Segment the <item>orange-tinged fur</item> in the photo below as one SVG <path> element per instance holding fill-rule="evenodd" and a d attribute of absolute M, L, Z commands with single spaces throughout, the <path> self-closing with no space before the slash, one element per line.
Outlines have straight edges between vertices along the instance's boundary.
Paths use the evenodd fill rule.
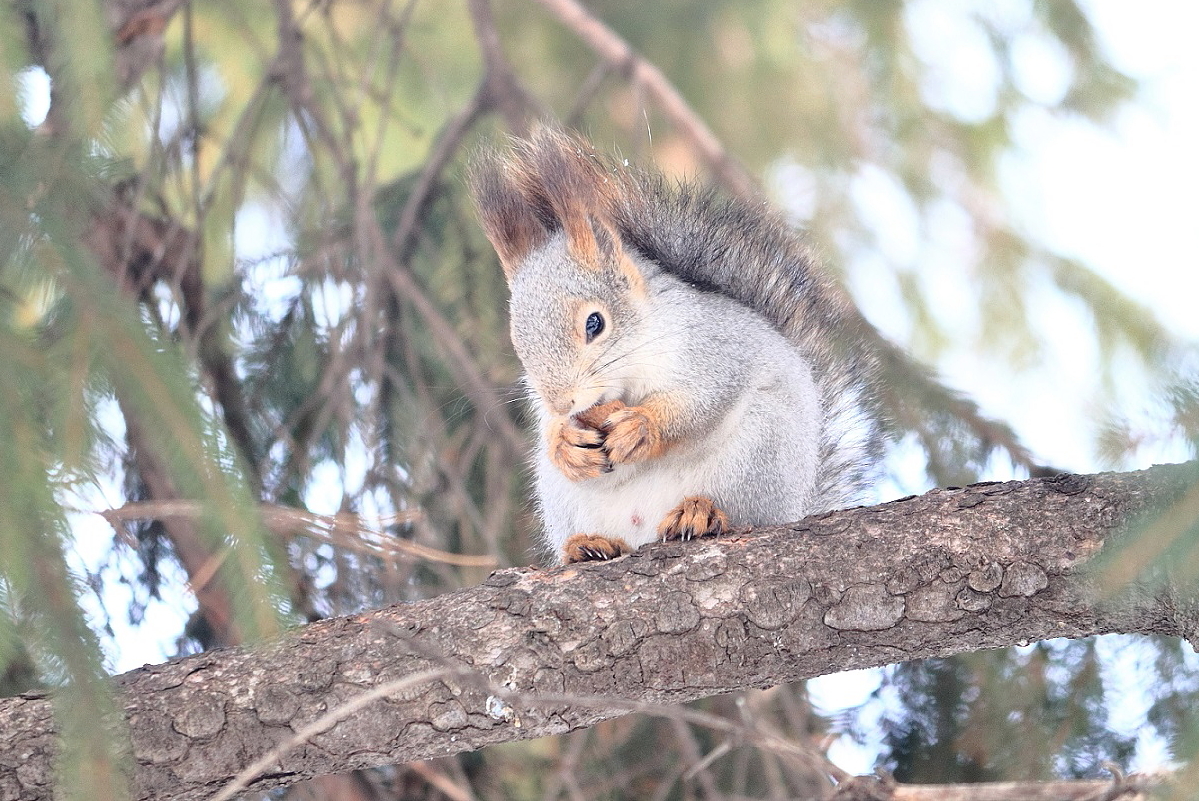
<path fill-rule="evenodd" d="M 563 549 L 565 562 L 572 563 L 609 560 L 631 552 L 632 548 L 623 539 L 595 534 L 576 534 L 567 539 Z"/>
<path fill-rule="evenodd" d="M 519 144 L 503 170 L 472 169 L 471 182 L 486 234 L 497 250 L 508 282 L 531 251 L 545 243 L 555 228 L 565 232 L 569 255 L 583 268 L 619 273 L 635 295 L 644 296 L 646 289 L 643 277 L 625 255 L 612 217 L 615 208 L 626 202 L 628 187 L 620 175 L 607 171 L 598 157 L 582 142 L 550 128 L 541 128 L 532 138 Z"/>
<path fill-rule="evenodd" d="M 608 461 L 613 465 L 655 458 L 665 452 L 670 444 L 666 432 L 669 421 L 675 412 L 666 396 L 653 396 L 640 406 L 628 406 L 618 399 L 592 407 L 574 417 L 583 425 L 599 433 L 602 438 L 602 448 L 606 452 Z"/>
<path fill-rule="evenodd" d="M 603 447 L 603 433 L 594 429 L 577 425 L 571 418 L 563 416 L 551 419 L 547 436 L 550 458 L 558 469 L 571 480 L 578 481 L 595 477 L 610 471 L 611 467 L 607 454 Z"/>
<path fill-rule="evenodd" d="M 617 253 L 618 236 L 607 221 L 607 209 L 613 198 L 615 183 L 609 180 L 589 150 L 558 132 L 542 128 L 524 146 L 517 149 L 512 169 L 518 184 L 526 195 L 548 203 L 553 216 L 566 234 L 570 255 L 583 266 L 593 269 L 600 268 Z"/>
<path fill-rule="evenodd" d="M 726 533 L 730 530 L 729 520 L 725 512 L 716 507 L 712 500 L 703 496 L 689 496 L 667 514 L 658 527 L 659 536 L 664 540 L 680 539 L 684 540 L 711 535 L 717 536 Z"/>
<path fill-rule="evenodd" d="M 506 280 L 510 282 L 521 264 L 531 251 L 545 243 L 551 234 L 538 218 L 528 199 L 520 190 L 518 184 L 507 171 L 476 171 L 472 178 L 476 195 L 485 200 L 478 205 L 481 220 L 485 233 L 495 248 L 500 259 Z"/>
<path fill-rule="evenodd" d="M 640 461 L 657 457 L 665 451 L 668 444 L 663 435 L 663 416 L 651 403 L 641 406 L 626 407 L 611 414 L 603 424 L 604 438 L 604 447 L 610 462 L 616 464 Z"/>
<path fill-rule="evenodd" d="M 644 277 L 622 249 L 615 258 L 615 267 L 618 273 L 623 277 L 629 288 L 630 297 L 637 301 L 644 301 L 648 291 Z"/>
<path fill-rule="evenodd" d="M 600 432 L 611 414 L 627 407 L 621 400 L 613 400 L 604 403 L 598 404 L 576 415 L 575 419 L 582 425 L 595 431 Z"/>

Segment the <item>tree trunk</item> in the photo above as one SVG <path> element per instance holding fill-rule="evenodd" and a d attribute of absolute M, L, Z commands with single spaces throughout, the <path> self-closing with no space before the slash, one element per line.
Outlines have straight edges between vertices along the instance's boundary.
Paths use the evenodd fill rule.
<path fill-rule="evenodd" d="M 264 790 L 319 775 L 455 753 L 505 741 L 558 734 L 632 711 L 839 671 L 1059 637 L 1127 631 L 1197 638 L 1199 609 L 1192 592 L 1181 596 L 1167 580 L 1102 595 L 1095 572 L 1082 569 L 1101 551 L 1118 545 L 1130 523 L 1173 507 L 1193 519 L 1195 464 L 1128 473 L 1060 477 L 947 489 L 881 505 L 820 515 L 795 524 L 710 540 L 652 546 L 617 561 L 551 570 L 512 569 L 495 573 L 481 585 L 421 602 L 308 625 L 259 647 L 224 649 L 130 672 L 115 679 L 126 709 L 137 798 L 208 799 L 264 755 L 262 769 L 243 779 L 252 790 Z M 54 740 L 48 698 L 24 696 L 0 700 L 0 799 L 49 798 Z"/>

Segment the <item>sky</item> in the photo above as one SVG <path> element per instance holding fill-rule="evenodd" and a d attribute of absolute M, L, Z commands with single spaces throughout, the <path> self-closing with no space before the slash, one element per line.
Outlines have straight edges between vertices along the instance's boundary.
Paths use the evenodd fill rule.
<path fill-rule="evenodd" d="M 1004 178 L 1018 218 L 1027 229 L 1062 253 L 1078 256 L 1117 287 L 1153 310 L 1164 324 L 1182 338 L 1199 342 L 1199 250 L 1196 245 L 1199 175 L 1199 63 L 1191 36 L 1199 27 L 1199 4 L 1187 0 L 1128 3 L 1115 0 L 1092 0 L 1092 12 L 1116 65 L 1144 83 L 1140 101 L 1119 113 L 1110 131 L 1079 122 L 1069 123 L 1030 118 L 1016 132 L 1026 154 L 1011 159 Z M 1065 430 L 1078 437 L 1068 420 L 1042 417 L 1025 422 L 1031 441 L 1052 442 Z M 1072 365 L 1064 352 L 1052 364 L 1061 384 L 1072 379 L 1087 387 L 1086 373 L 1094 374 L 1098 367 L 1083 361 Z M 1073 469 L 1087 456 L 1092 465 L 1095 457 L 1076 441 L 1045 446 L 1061 450 L 1063 462 Z M 1135 467 L 1187 458 L 1183 450 L 1139 453 Z M 1016 400 L 1008 406 L 1014 417 L 1029 417 Z M 1068 331 L 1063 330 L 1063 344 L 1074 354 Z"/>

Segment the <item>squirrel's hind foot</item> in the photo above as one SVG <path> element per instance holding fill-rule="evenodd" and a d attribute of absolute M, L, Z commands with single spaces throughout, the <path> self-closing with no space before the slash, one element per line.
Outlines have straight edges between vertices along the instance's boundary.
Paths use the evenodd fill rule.
<path fill-rule="evenodd" d="M 575 534 L 568 538 L 563 546 L 564 560 L 567 564 L 589 561 L 603 561 L 613 559 L 633 551 L 624 540 L 597 534 Z"/>
<path fill-rule="evenodd" d="M 731 531 L 727 514 L 718 508 L 711 499 L 703 496 L 688 496 L 667 514 L 658 526 L 658 534 L 663 541 L 676 539 L 689 540 L 696 537 L 721 535 Z"/>

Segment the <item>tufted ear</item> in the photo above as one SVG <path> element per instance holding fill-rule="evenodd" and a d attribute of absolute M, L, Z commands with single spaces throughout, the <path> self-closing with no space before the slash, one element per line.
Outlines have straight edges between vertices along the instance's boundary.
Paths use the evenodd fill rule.
<path fill-rule="evenodd" d="M 521 264 L 531 251 L 543 244 L 550 238 L 551 230 L 543 221 L 545 213 L 538 210 L 536 200 L 523 192 L 520 183 L 511 176 L 511 166 L 496 152 L 487 152 L 478 157 L 470 167 L 468 181 L 485 233 L 498 253 L 506 278 L 510 282 Z"/>
<path fill-rule="evenodd" d="M 517 142 L 514 155 L 514 176 L 521 184 L 526 194 L 537 199 L 543 210 L 551 214 L 556 227 L 564 231 L 571 255 L 582 264 L 597 266 L 618 257 L 621 251 L 620 238 L 610 221 L 612 205 L 618 201 L 622 182 L 607 161 L 595 153 L 591 145 L 581 138 L 547 126 L 541 126 L 526 140 Z"/>
<path fill-rule="evenodd" d="M 486 153 L 471 166 L 470 183 L 485 230 L 500 256 L 509 283 L 528 253 L 548 240 L 558 230 L 564 231 L 568 252 L 579 265 L 597 270 L 612 270 L 635 291 L 644 291 L 642 276 L 626 255 L 614 219 L 614 209 L 622 202 L 630 184 L 622 171 L 597 154 L 586 140 L 549 126 L 540 126 L 526 139 L 514 139 L 511 154 Z"/>

